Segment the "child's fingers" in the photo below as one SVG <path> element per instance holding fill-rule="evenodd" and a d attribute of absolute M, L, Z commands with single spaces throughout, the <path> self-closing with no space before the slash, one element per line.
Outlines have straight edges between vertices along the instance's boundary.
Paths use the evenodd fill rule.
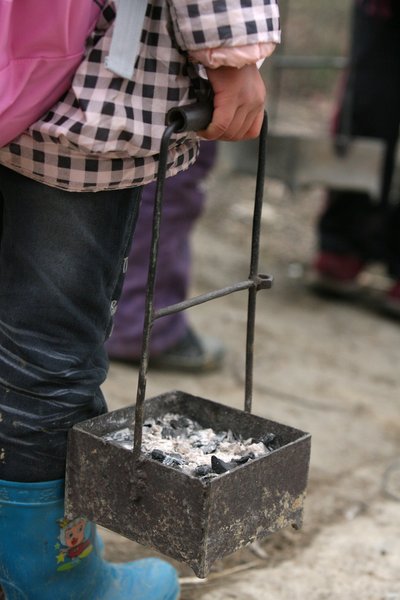
<path fill-rule="evenodd" d="M 248 139 L 258 136 L 261 128 L 264 110 L 258 107 L 249 111 L 246 106 L 240 106 L 235 110 L 227 110 L 222 108 L 214 110 L 213 119 L 207 129 L 198 133 L 200 137 L 209 140 L 232 141 L 237 141 L 243 139 Z"/>

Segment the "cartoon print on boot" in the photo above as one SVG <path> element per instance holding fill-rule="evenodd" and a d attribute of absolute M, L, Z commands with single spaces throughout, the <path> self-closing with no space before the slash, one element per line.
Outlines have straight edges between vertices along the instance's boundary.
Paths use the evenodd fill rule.
<path fill-rule="evenodd" d="M 55 548 L 59 551 L 56 557 L 58 566 L 56 571 L 62 571 L 71 569 L 78 565 L 80 561 L 89 555 L 93 549 L 93 545 L 91 541 L 92 527 L 91 523 L 81 516 L 71 521 L 64 518 L 58 521 L 60 528 L 60 532 L 59 539 L 61 543 L 56 543 Z"/>

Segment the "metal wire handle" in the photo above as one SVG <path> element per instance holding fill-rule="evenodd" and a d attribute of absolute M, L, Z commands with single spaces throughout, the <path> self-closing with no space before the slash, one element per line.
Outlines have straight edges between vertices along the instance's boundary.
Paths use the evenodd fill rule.
<path fill-rule="evenodd" d="M 270 276 L 258 273 L 260 233 L 265 175 L 266 141 L 268 123 L 267 114 L 265 113 L 259 140 L 258 162 L 252 232 L 250 270 L 248 280 L 192 298 L 183 302 L 154 311 L 154 296 L 164 185 L 167 169 L 169 140 L 173 134 L 185 131 L 195 131 L 206 129 L 212 117 L 213 103 L 209 100 L 187 106 L 172 109 L 167 115 L 167 125 L 161 141 L 159 157 L 159 166 L 153 215 L 153 225 L 146 295 L 144 323 L 135 412 L 134 441 L 133 452 L 135 459 L 139 458 L 141 451 L 144 408 L 149 358 L 149 348 L 152 326 L 156 319 L 244 289 L 249 289 L 247 315 L 245 397 L 245 411 L 251 412 L 252 398 L 254 338 L 256 303 L 256 295 L 259 290 L 270 288 L 273 280 Z"/>

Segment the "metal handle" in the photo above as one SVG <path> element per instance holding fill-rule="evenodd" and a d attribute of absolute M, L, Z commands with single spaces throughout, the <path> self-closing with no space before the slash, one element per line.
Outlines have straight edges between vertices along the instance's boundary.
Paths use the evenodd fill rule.
<path fill-rule="evenodd" d="M 153 214 L 153 227 L 147 285 L 143 334 L 140 365 L 139 370 L 135 414 L 133 455 L 135 460 L 139 459 L 141 451 L 146 385 L 146 380 L 149 358 L 149 347 L 151 331 L 154 320 L 154 293 L 164 184 L 166 176 L 169 144 L 171 136 L 175 133 L 190 130 L 194 131 L 207 128 L 212 116 L 212 97 L 206 101 L 170 110 L 167 116 L 167 126 L 162 137 L 159 156 L 159 166 Z M 256 294 L 258 290 L 271 287 L 272 280 L 267 276 L 257 274 L 259 253 L 259 247 L 261 216 L 265 175 L 265 146 L 267 130 L 267 114 L 264 119 L 259 141 L 259 149 L 257 179 L 252 234 L 250 273 L 248 281 L 210 293 L 209 298 L 203 296 L 180 303 L 179 307 L 167 307 L 161 311 L 163 315 L 192 306 L 216 297 L 244 289 L 249 289 L 246 350 L 245 410 L 250 412 L 252 399 L 252 378 L 255 314 Z"/>
<path fill-rule="evenodd" d="M 171 108 L 167 114 L 166 121 L 167 125 L 175 124 L 175 133 L 179 133 L 187 131 L 200 131 L 207 128 L 212 119 L 213 109 L 213 103 L 211 99 L 205 101 L 199 102 L 181 107 Z"/>

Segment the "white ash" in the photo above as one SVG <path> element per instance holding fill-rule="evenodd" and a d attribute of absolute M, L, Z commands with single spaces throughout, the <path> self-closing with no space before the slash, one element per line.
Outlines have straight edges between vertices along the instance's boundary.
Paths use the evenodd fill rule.
<path fill-rule="evenodd" d="M 270 433 L 265 435 L 262 440 L 244 439 L 234 434 L 230 430 L 217 432 L 210 428 L 203 428 L 195 421 L 179 414 L 167 413 L 160 419 L 148 419 L 144 422 L 142 444 L 142 452 L 166 465 L 175 467 L 189 474 L 201 477 L 213 477 L 248 461 L 265 455 L 279 446 L 276 436 Z M 133 432 L 128 427 L 104 436 L 105 441 L 112 441 L 127 449 L 132 450 L 133 446 Z"/>

